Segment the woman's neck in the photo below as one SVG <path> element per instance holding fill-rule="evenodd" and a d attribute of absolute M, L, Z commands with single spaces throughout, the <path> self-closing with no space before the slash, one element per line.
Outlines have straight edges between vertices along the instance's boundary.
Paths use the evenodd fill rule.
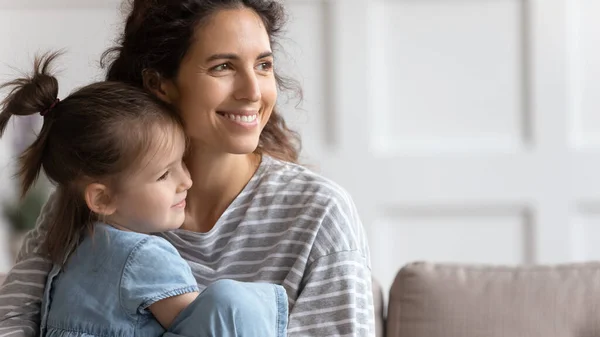
<path fill-rule="evenodd" d="M 260 156 L 255 154 L 236 155 L 225 153 L 219 153 L 202 150 L 200 146 L 191 145 L 192 149 L 188 155 L 186 161 L 193 183 L 192 187 L 188 191 L 186 211 L 186 219 L 182 227 L 187 230 L 199 232 L 206 232 L 213 228 L 218 219 L 247 184 L 256 171 L 260 163 Z"/>

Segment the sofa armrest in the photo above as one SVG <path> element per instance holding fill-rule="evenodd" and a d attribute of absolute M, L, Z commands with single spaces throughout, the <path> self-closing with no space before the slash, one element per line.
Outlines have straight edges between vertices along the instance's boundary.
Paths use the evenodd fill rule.
<path fill-rule="evenodd" d="M 488 337 L 525 336 L 563 337 L 568 336 L 600 336 L 600 320 L 598 315 L 600 307 L 600 263 L 589 263 L 549 266 L 517 267 L 484 266 L 417 263 L 406 266 L 400 270 L 391 289 L 387 322 L 387 337 L 461 337 L 484 336 Z"/>

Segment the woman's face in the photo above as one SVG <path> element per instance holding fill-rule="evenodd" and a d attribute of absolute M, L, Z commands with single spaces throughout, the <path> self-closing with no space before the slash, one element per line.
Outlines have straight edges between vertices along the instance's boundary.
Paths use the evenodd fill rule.
<path fill-rule="evenodd" d="M 194 147 L 200 146 L 211 151 L 239 154 L 252 153 L 257 147 L 260 134 L 271 114 L 277 99 L 277 88 L 273 68 L 273 57 L 268 35 L 261 19 L 253 10 L 244 8 L 223 10 L 217 12 L 196 30 L 195 39 L 182 62 L 176 80 L 166 82 L 165 91 L 170 101 L 178 107 L 186 126 L 186 132 Z"/>

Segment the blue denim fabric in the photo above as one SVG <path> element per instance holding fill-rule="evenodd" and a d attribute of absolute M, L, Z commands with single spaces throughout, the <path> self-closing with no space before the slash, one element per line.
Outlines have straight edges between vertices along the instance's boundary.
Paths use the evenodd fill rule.
<path fill-rule="evenodd" d="M 189 266 L 170 243 L 159 237 L 137 233 L 121 231 L 105 224 L 97 224 L 94 235 L 86 237 L 71 256 L 62 270 L 58 265 L 53 268 L 48 278 L 42 305 L 41 337 L 79 337 L 86 336 L 113 337 L 162 336 L 165 330 L 147 309 L 152 304 L 165 298 L 199 290 Z M 282 312 L 287 326 L 287 298 L 282 287 L 268 284 L 244 283 L 223 280 L 216 282 L 205 290 L 198 299 L 178 316 L 172 331 L 187 332 L 182 336 L 284 336 L 274 332 L 273 326 L 280 323 Z M 229 310 L 233 319 L 209 320 L 209 317 L 221 317 Z M 257 318 L 255 313 L 260 313 L 263 320 Z M 207 326 L 199 326 L 199 322 L 205 322 Z M 214 335 L 205 332 L 214 331 Z M 198 333 L 186 334 L 193 331 Z"/>
<path fill-rule="evenodd" d="M 167 332 L 163 337 L 254 337 L 265 336 L 282 337 L 286 336 L 288 317 L 288 305 L 287 294 L 282 286 L 262 283 L 246 283 L 229 280 L 219 280 L 207 287 L 193 303 L 180 313 Z"/>

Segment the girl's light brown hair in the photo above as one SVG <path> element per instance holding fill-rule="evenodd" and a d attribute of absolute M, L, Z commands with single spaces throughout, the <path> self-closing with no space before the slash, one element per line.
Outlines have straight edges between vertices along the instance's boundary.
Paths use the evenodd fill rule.
<path fill-rule="evenodd" d="M 59 53 L 48 53 L 35 59 L 33 72 L 29 77 L 16 79 L 1 86 L 11 89 L 0 107 L 0 138 L 3 134 L 11 117 L 37 114 L 43 111 L 43 125 L 35 141 L 20 155 L 18 175 L 21 180 L 21 196 L 25 195 L 37 179 L 41 170 L 57 187 L 57 201 L 49 219 L 48 233 L 43 246 L 44 251 L 55 263 L 63 264 L 68 253 L 79 243 L 85 230 L 90 228 L 98 218 L 86 205 L 83 195 L 84 186 L 89 182 L 118 181 L 118 177 L 139 163 L 140 158 L 156 147 L 157 142 L 171 141 L 166 137 L 161 137 L 161 131 L 166 135 L 184 134 L 179 117 L 165 104 L 142 90 L 121 82 L 99 82 L 78 89 L 48 110 L 56 101 L 59 88 L 57 79 L 50 73 L 50 66 Z"/>

